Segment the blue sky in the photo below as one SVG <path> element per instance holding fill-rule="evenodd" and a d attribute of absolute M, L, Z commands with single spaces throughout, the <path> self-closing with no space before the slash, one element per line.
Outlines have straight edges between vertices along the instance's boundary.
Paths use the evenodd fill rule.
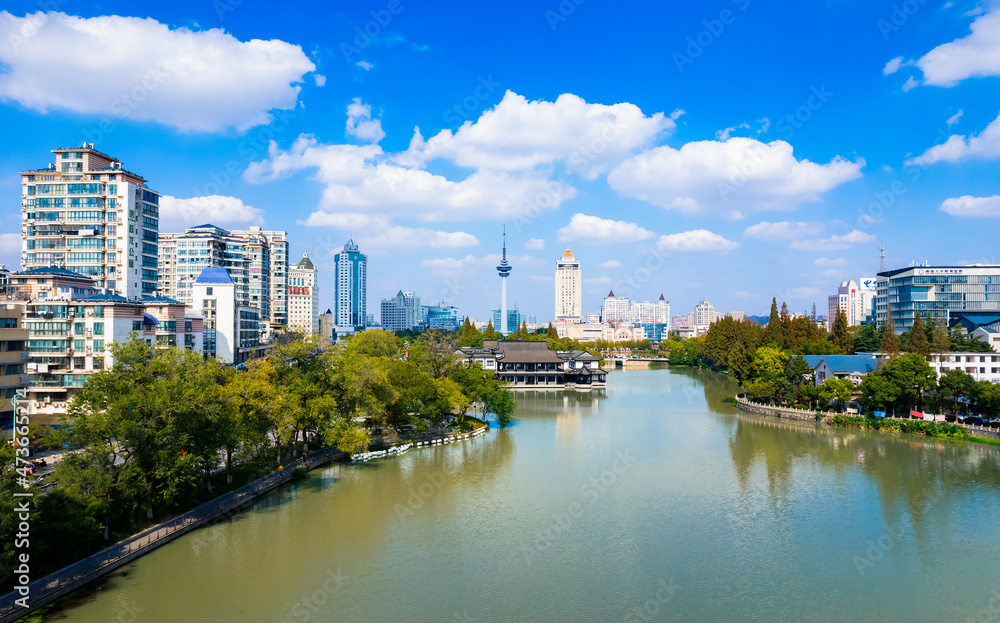
<path fill-rule="evenodd" d="M 749 0 L 696 3 L 511 2 L 490 4 L 413 1 L 266 4 L 249 0 L 128 4 L 128 14 L 76 0 L 7 3 L 0 15 L 0 117 L 7 146 L 0 151 L 1 261 L 17 267 L 20 241 L 19 171 L 52 162 L 51 149 L 92 141 L 165 195 L 161 232 L 209 221 L 232 229 L 253 224 L 289 231 L 293 259 L 307 251 L 321 269 L 321 307 L 333 306 L 332 254 L 351 236 L 369 256 L 369 309 L 400 289 L 416 291 L 426 304 L 442 300 L 481 320 L 498 304 L 500 232 L 505 222 L 512 265 L 508 296 L 542 323 L 552 317 L 554 263 L 568 244 L 583 263 L 585 311 L 596 312 L 609 288 L 640 301 L 664 294 L 677 314 L 708 298 L 718 309 L 765 313 L 773 296 L 794 310 L 822 309 L 840 281 L 875 275 L 882 238 L 890 268 L 925 260 L 931 263 L 995 262 L 1000 202 L 1000 3 L 832 0 L 780 4 Z"/>

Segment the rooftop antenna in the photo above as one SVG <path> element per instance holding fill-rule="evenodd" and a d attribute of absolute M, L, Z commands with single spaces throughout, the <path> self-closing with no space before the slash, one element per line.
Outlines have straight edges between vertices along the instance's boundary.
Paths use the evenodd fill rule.
<path fill-rule="evenodd" d="M 885 263 L 885 254 L 884 237 L 880 249 L 880 272 L 885 272 L 886 268 Z"/>

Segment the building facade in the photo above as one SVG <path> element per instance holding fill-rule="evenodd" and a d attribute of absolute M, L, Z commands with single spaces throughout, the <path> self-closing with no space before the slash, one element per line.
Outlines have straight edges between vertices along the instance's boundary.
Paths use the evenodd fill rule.
<path fill-rule="evenodd" d="M 629 322 L 630 303 L 628 297 L 616 297 L 613 291 L 609 291 L 608 295 L 604 300 L 602 308 L 601 320 L 605 323 L 624 322 Z"/>
<path fill-rule="evenodd" d="M 2 303 L 0 307 L 0 416 L 4 427 L 11 423 L 10 416 L 13 409 L 11 399 L 20 388 L 26 388 L 29 384 L 29 378 L 25 372 L 29 354 L 27 350 L 28 331 L 23 325 L 24 308 L 22 304 L 14 303 Z"/>
<path fill-rule="evenodd" d="M 429 329 L 445 331 L 456 331 L 462 324 L 462 318 L 460 318 L 458 308 L 454 306 L 444 305 L 443 303 L 435 306 L 423 306 L 423 312 L 424 326 Z"/>
<path fill-rule="evenodd" d="M 289 245 L 287 232 L 280 230 L 263 230 L 258 226 L 252 226 L 246 230 L 230 230 L 233 235 L 246 239 L 263 237 L 268 243 L 270 260 L 269 271 L 270 280 L 269 321 L 272 326 L 286 326 L 289 322 L 288 281 L 290 269 Z"/>
<path fill-rule="evenodd" d="M 158 212 L 159 194 L 147 187 L 145 178 L 124 169 L 117 159 L 94 149 L 92 143 L 85 143 L 83 147 L 55 149 L 56 162 L 47 168 L 22 171 L 22 270 L 53 266 L 67 268 L 93 279 L 97 288 L 120 294 L 130 299 L 155 295 L 157 287 L 157 269 L 159 216 Z"/>
<path fill-rule="evenodd" d="M 317 334 L 319 330 L 319 306 L 317 270 L 309 258 L 308 253 L 304 253 L 300 262 L 288 271 L 287 284 L 288 295 L 287 304 L 288 325 L 305 331 L 311 334 Z"/>
<path fill-rule="evenodd" d="M 631 303 L 629 314 L 629 321 L 636 324 L 670 324 L 670 304 L 661 293 L 659 300 L 653 302 L 649 301 L 635 302 Z"/>
<path fill-rule="evenodd" d="M 544 342 L 506 341 L 486 340 L 481 348 L 460 348 L 458 354 L 466 363 L 479 365 L 487 370 L 493 370 L 498 378 L 509 383 L 513 389 L 569 389 L 588 390 L 606 387 L 606 372 L 599 367 L 599 358 L 579 350 L 561 352 L 551 351 Z"/>
<path fill-rule="evenodd" d="M 407 330 L 419 329 L 423 327 L 424 323 L 420 298 L 412 292 L 404 292 L 400 290 L 395 297 L 381 300 L 381 329 L 392 332 Z"/>
<path fill-rule="evenodd" d="M 968 265 L 964 266 L 916 266 L 878 273 L 875 312 L 876 321 L 880 327 L 891 315 L 897 334 L 911 329 L 915 314 L 920 313 L 932 322 L 941 322 L 950 327 L 956 323 L 959 317 L 972 318 L 979 316 L 991 317 L 1000 314 L 1000 265 Z"/>
<path fill-rule="evenodd" d="M 567 246 L 565 253 L 557 261 L 555 276 L 555 321 L 580 322 L 582 317 L 582 281 L 580 263 Z"/>
<path fill-rule="evenodd" d="M 852 280 L 840 284 L 837 294 L 828 296 L 827 330 L 832 333 L 834 323 L 838 309 L 843 310 L 849 326 L 862 325 L 873 313 L 876 290 L 869 288 L 863 288 L 857 283 Z M 867 283 L 874 283 L 873 279 L 868 279 Z"/>
<path fill-rule="evenodd" d="M 694 317 L 693 321 L 695 329 L 707 329 L 716 319 L 716 314 L 714 306 L 706 300 L 701 300 L 694 309 Z"/>
<path fill-rule="evenodd" d="M 192 285 L 192 291 L 203 322 L 203 351 L 205 358 L 217 358 L 227 363 L 241 364 L 264 355 L 270 346 L 262 341 L 261 316 L 258 308 L 240 304 L 236 296 L 235 285 L 226 269 L 219 267 L 206 267 Z"/>
<path fill-rule="evenodd" d="M 341 252 L 335 255 L 335 308 L 334 313 L 337 326 L 350 326 L 356 331 L 363 330 L 367 324 L 367 256 L 361 253 L 353 240 L 349 240 Z"/>
<path fill-rule="evenodd" d="M 982 353 L 953 353 L 931 354 L 929 363 L 938 376 L 948 369 L 956 369 L 967 373 L 977 381 L 986 381 L 992 383 L 1000 383 L 1000 354 L 994 352 Z"/>

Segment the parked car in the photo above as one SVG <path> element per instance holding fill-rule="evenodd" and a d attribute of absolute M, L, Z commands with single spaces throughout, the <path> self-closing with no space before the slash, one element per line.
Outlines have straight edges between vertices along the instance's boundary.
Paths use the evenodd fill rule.
<path fill-rule="evenodd" d="M 1000 429 L 1000 420 L 994 420 L 987 423 L 990 428 L 996 429 Z"/>
<path fill-rule="evenodd" d="M 953 423 L 959 421 L 957 415 L 953 414 L 946 414 L 945 417 L 945 421 Z"/>
<path fill-rule="evenodd" d="M 986 421 L 982 418 L 978 416 L 967 416 L 964 423 L 970 425 L 982 426 L 986 425 Z"/>

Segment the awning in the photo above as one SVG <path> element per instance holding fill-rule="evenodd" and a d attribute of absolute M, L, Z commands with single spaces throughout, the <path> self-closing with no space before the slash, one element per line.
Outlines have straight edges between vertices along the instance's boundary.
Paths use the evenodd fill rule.
<path fill-rule="evenodd" d="M 148 313 L 143 313 L 143 321 L 144 325 L 158 325 L 159 321 L 155 317 Z"/>

